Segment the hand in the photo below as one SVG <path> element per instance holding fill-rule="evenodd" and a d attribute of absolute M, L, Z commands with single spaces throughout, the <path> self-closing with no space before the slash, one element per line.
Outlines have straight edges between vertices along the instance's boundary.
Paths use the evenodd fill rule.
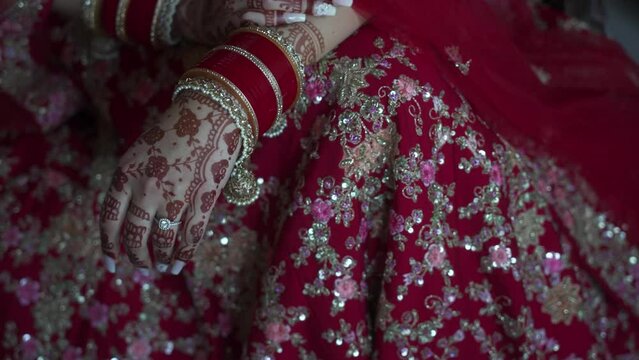
<path fill-rule="evenodd" d="M 232 30 L 239 28 L 243 21 L 248 21 L 265 26 L 273 26 L 303 22 L 307 20 L 307 15 L 320 16 L 328 16 L 335 15 L 336 11 L 335 6 L 352 6 L 352 0 L 331 0 L 327 1 L 315 0 L 220 0 L 216 1 L 204 0 L 182 0 L 177 8 L 176 23 L 177 30 L 183 38 L 192 42 L 210 45 L 220 44 Z"/>
<path fill-rule="evenodd" d="M 240 132 L 231 118 L 215 102 L 199 94 L 186 92 L 161 116 L 157 124 L 143 134 L 122 157 L 104 201 L 100 219 L 102 249 L 107 270 L 114 273 L 119 250 L 122 244 L 131 263 L 138 268 L 148 270 L 153 264 L 158 271 L 165 272 L 170 268 L 171 273 L 178 274 L 187 262 L 192 259 L 209 219 L 210 212 L 227 181 L 239 153 L 241 142 Z M 181 223 L 166 230 L 160 230 L 157 219 L 165 218 Z"/>

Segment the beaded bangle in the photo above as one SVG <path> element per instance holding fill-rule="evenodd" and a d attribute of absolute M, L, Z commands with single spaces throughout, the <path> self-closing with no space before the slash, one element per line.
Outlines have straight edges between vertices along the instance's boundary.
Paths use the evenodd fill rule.
<path fill-rule="evenodd" d="M 87 27 L 91 30 L 95 32 L 100 31 L 98 26 L 100 14 L 99 13 L 100 6 L 101 0 L 84 0 L 82 6 L 82 15 L 83 21 Z"/>
<path fill-rule="evenodd" d="M 182 77 L 197 78 L 203 78 L 212 80 L 218 82 L 220 86 L 225 87 L 228 92 L 235 97 L 242 106 L 244 110 L 248 115 L 248 119 L 252 127 L 252 130 L 256 139 L 259 135 L 259 125 L 257 122 L 257 117 L 252 106 L 249 101 L 239 88 L 224 76 L 211 70 L 202 68 L 193 68 L 184 73 Z"/>
<path fill-rule="evenodd" d="M 158 0 L 157 4 L 155 8 L 150 33 L 150 41 L 153 46 L 158 47 L 165 45 L 174 45 L 178 43 L 180 39 L 173 34 L 173 25 L 175 16 L 179 2 L 179 0 Z"/>
<path fill-rule="evenodd" d="M 233 120 L 240 131 L 242 139 L 242 151 L 232 172 L 231 176 L 224 189 L 225 197 L 230 203 L 241 206 L 247 205 L 255 201 L 259 195 L 259 187 L 254 175 L 250 171 L 246 169 L 246 164 L 256 144 L 257 139 L 254 135 L 246 114 L 234 96 L 228 93 L 223 87 L 212 81 L 204 79 L 182 78 L 178 83 L 173 94 L 173 102 L 182 93 L 186 91 L 192 91 L 208 97 L 220 105 L 229 115 Z"/>
<path fill-rule="evenodd" d="M 116 36 L 121 40 L 128 43 L 128 39 L 126 26 L 127 14 L 129 9 L 129 5 L 131 0 L 119 0 L 117 10 L 115 21 L 115 26 Z"/>

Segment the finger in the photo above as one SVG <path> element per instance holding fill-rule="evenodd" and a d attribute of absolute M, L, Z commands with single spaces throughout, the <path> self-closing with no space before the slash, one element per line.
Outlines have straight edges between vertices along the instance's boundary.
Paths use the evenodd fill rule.
<path fill-rule="evenodd" d="M 210 211 L 202 213 L 204 212 L 189 207 L 185 216 L 185 222 L 182 228 L 181 240 L 175 253 L 173 266 L 171 268 L 171 273 L 174 275 L 178 275 L 187 263 L 192 260 L 195 255 L 196 251 L 203 236 L 205 228 L 208 223 Z M 214 194 L 212 196 L 217 197 Z"/>
<path fill-rule="evenodd" d="M 277 26 L 283 24 L 290 24 L 295 23 L 302 22 L 306 21 L 306 15 L 299 13 L 285 13 L 277 11 L 256 10 L 252 10 L 243 14 L 242 19 L 246 21 L 252 22 L 258 25 L 265 26 Z"/>
<path fill-rule="evenodd" d="M 130 191 L 127 191 L 124 186 L 127 180 L 126 176 L 119 167 L 115 172 L 111 185 L 103 201 L 100 216 L 100 233 L 101 245 L 105 266 L 110 273 L 115 273 L 116 267 L 116 261 L 119 250 L 119 246 L 118 242 L 120 229 L 124 220 L 130 197 Z"/>
<path fill-rule="evenodd" d="M 353 0 L 333 0 L 329 2 L 336 6 L 345 7 L 352 7 L 353 3 Z"/>
<path fill-rule="evenodd" d="M 151 231 L 151 234 L 149 239 L 153 248 L 153 252 L 155 267 L 158 271 L 163 273 L 167 271 L 171 263 L 176 241 L 176 237 L 178 232 L 178 226 L 172 227 L 166 230 L 161 230 L 159 227 L 158 222 L 154 220 Z M 184 202 L 175 200 L 166 204 L 164 210 L 159 209 L 155 219 L 165 218 L 169 219 L 173 222 L 176 221 L 180 221 L 183 217 L 185 210 Z"/>
<path fill-rule="evenodd" d="M 336 13 L 336 7 L 327 2 L 308 0 L 264 0 L 260 3 L 261 7 L 249 8 L 256 9 L 276 11 L 281 11 L 289 13 L 303 13 L 315 16 L 334 16 Z M 338 1 L 342 2 L 345 0 L 340 0 Z"/>
<path fill-rule="evenodd" d="M 149 236 L 152 223 L 152 214 L 147 210 L 154 207 L 137 199 L 133 199 L 130 204 L 123 224 L 121 239 L 130 261 L 135 267 L 148 270 L 151 263 L 147 245 L 147 241 Z"/>

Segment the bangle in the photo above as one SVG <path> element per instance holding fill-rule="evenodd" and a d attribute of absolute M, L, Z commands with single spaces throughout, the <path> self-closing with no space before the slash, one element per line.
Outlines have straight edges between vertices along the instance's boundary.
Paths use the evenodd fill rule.
<path fill-rule="evenodd" d="M 85 24 L 89 29 L 95 32 L 99 31 L 99 25 L 98 27 L 100 13 L 99 15 L 100 4 L 100 0 L 84 0 L 82 6 L 82 17 Z"/>
<path fill-rule="evenodd" d="M 181 38 L 174 36 L 173 31 L 173 25 L 175 16 L 179 2 L 179 0 L 158 0 L 154 11 L 150 33 L 150 43 L 155 47 L 159 47 L 163 45 L 170 45 L 168 46 L 176 45 Z"/>
<path fill-rule="evenodd" d="M 242 139 L 242 151 L 232 172 L 231 176 L 224 189 L 224 193 L 226 198 L 230 203 L 241 206 L 247 205 L 255 201 L 259 195 L 259 187 L 254 175 L 246 168 L 246 164 L 256 144 L 257 139 L 254 135 L 246 114 L 234 96 L 230 94 L 222 87 L 215 82 L 204 79 L 182 78 L 174 90 L 173 101 L 182 93 L 186 91 L 192 91 L 206 96 L 220 105 L 229 115 L 240 131 Z"/>
<path fill-rule="evenodd" d="M 276 119 L 282 116 L 282 112 L 283 104 L 282 94 L 278 83 L 275 77 L 268 67 L 266 67 L 264 63 L 253 54 L 239 47 L 230 45 L 221 45 L 213 50 L 225 50 L 234 52 L 239 54 L 246 58 L 254 64 L 262 73 L 269 83 L 275 95 L 276 103 L 277 108 Z"/>
<path fill-rule="evenodd" d="M 225 77 L 222 75 L 211 70 L 203 68 L 192 68 L 183 74 L 183 77 L 198 78 L 203 78 L 218 82 L 220 86 L 224 87 L 229 93 L 234 96 L 242 106 L 247 115 L 249 121 L 252 128 L 253 135 L 257 138 L 259 135 L 259 126 L 255 112 L 250 102 L 237 86 Z"/>
<path fill-rule="evenodd" d="M 117 38 L 125 42 L 128 42 L 128 39 L 126 26 L 127 14 L 129 9 L 129 5 L 131 0 L 119 0 L 115 20 L 115 30 Z"/>

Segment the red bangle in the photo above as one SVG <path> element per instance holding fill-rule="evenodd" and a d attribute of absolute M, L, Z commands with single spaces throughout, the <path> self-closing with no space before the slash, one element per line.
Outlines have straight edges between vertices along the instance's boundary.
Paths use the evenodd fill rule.
<path fill-rule="evenodd" d="M 208 69 L 223 76 L 235 85 L 242 92 L 253 108 L 257 118 L 259 133 L 261 135 L 269 129 L 276 119 L 277 115 L 277 108 L 276 95 L 273 89 L 268 83 L 262 70 L 247 58 L 237 53 L 222 49 L 212 51 L 199 63 L 198 67 Z"/>
<path fill-rule="evenodd" d="M 125 24 L 126 24 L 126 31 L 129 39 L 134 42 L 144 44 L 150 44 L 151 40 L 151 33 L 153 20 L 157 5 L 157 0 L 131 0 L 129 6 L 128 13 Z"/>
<path fill-rule="evenodd" d="M 101 17 L 100 15 L 101 24 L 98 25 L 103 29 L 105 33 L 113 37 L 117 36 L 116 35 L 116 20 L 118 5 L 118 0 L 103 0 L 101 6 Z"/>

